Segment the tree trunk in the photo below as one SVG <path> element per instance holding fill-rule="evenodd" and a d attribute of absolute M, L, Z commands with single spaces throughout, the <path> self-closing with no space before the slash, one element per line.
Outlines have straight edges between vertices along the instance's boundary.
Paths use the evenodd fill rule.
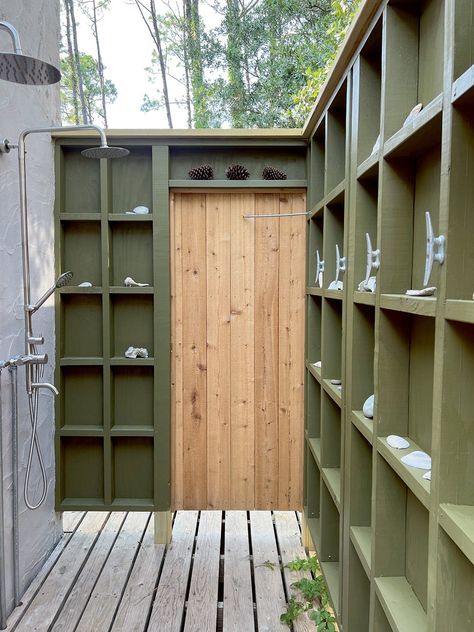
<path fill-rule="evenodd" d="M 105 86 L 104 69 L 102 61 L 100 44 L 98 32 L 98 24 L 97 13 L 96 0 L 92 0 L 93 9 L 92 22 L 92 28 L 94 36 L 96 42 L 97 54 L 98 69 L 101 93 L 102 106 L 103 110 L 103 120 L 105 128 L 109 127 L 108 126 L 106 104 Z"/>
<path fill-rule="evenodd" d="M 189 63 L 191 85 L 195 128 L 206 128 L 210 126 L 210 119 L 209 112 L 206 101 L 206 90 L 203 73 L 203 68 L 201 42 L 201 35 L 199 9 L 199 0 L 186 0 L 184 1 L 187 47 L 187 56 Z"/>
<path fill-rule="evenodd" d="M 239 4 L 239 0 L 227 0 L 227 9 L 225 18 L 225 22 L 227 34 L 227 44 L 226 55 L 228 67 L 228 77 L 230 96 L 230 114 L 232 126 L 239 128 L 243 126 L 243 114 L 245 89 L 243 76 L 241 42 L 241 18 Z"/>
<path fill-rule="evenodd" d="M 187 124 L 189 129 L 192 128 L 192 118 L 191 95 L 188 50 L 187 45 L 186 22 L 184 18 L 183 23 L 183 57 L 185 77 L 186 106 L 187 110 Z M 183 16 L 185 19 L 186 13 L 186 0 L 183 0 Z"/>
<path fill-rule="evenodd" d="M 156 9 L 154 0 L 150 0 L 150 7 L 155 38 L 163 84 L 163 92 L 169 128 L 173 128 L 167 80 L 166 66 L 165 64 L 159 29 L 157 19 Z"/>
<path fill-rule="evenodd" d="M 83 123 L 86 124 L 90 123 L 88 115 L 87 107 L 84 95 L 82 71 L 81 71 L 77 32 L 77 27 L 74 9 L 74 0 L 65 0 L 69 5 L 70 15 L 72 27 L 73 43 L 73 48 L 75 65 L 78 84 L 80 101 L 81 104 Z"/>
<path fill-rule="evenodd" d="M 71 34 L 71 22 L 69 5 L 67 0 L 64 0 L 66 15 L 66 35 L 68 51 L 68 62 L 70 69 L 71 77 L 72 97 L 74 116 L 74 124 L 78 125 L 80 121 L 79 116 L 78 90 L 76 70 L 75 66 Z"/>

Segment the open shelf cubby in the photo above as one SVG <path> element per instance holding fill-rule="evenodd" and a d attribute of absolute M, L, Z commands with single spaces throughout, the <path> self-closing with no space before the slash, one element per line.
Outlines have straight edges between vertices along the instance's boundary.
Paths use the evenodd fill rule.
<path fill-rule="evenodd" d="M 355 84 L 357 92 L 354 96 L 358 109 L 358 123 L 357 164 L 361 164 L 372 155 L 377 155 L 381 146 L 380 137 L 381 105 L 381 63 L 382 35 L 382 23 L 381 18 L 372 31 L 354 67 Z"/>
<path fill-rule="evenodd" d="M 111 296 L 111 337 L 110 342 L 111 346 L 110 353 L 113 358 L 124 358 L 124 354 L 128 347 L 146 348 L 151 359 L 154 352 L 154 328 L 153 295 L 129 295 L 117 294 Z M 132 358 L 129 362 L 133 364 L 135 362 Z"/>
<path fill-rule="evenodd" d="M 336 94 L 326 114 L 326 128 L 325 139 L 326 143 L 325 152 L 325 194 L 326 196 L 344 180 L 346 167 L 346 131 L 349 127 L 347 123 L 347 82 L 344 82 Z"/>
<path fill-rule="evenodd" d="M 420 449 L 432 455 L 432 410 L 433 388 L 435 322 L 433 318 L 412 315 L 381 309 L 379 328 L 379 335 L 384 341 L 384 345 L 379 350 L 379 374 L 376 389 L 378 410 L 384 413 L 378 416 L 378 436 L 383 437 L 393 434 L 408 438 L 413 449 Z M 400 463 L 400 467 L 406 469 L 410 473 L 415 469 Z M 399 454 L 401 450 L 394 450 L 389 453 Z"/>
<path fill-rule="evenodd" d="M 103 368 L 99 366 L 69 366 L 61 368 L 60 390 L 64 395 L 60 402 L 59 409 L 59 424 L 61 428 L 68 427 L 80 428 L 86 431 L 90 429 L 102 430 L 103 426 Z"/>
<path fill-rule="evenodd" d="M 381 204 L 386 210 L 381 220 L 381 257 L 383 261 L 378 276 L 381 292 L 385 294 L 405 294 L 407 289 L 422 289 L 426 257 L 426 225 L 425 212 L 430 211 L 434 234 L 439 235 L 440 181 L 440 144 L 435 144 L 432 148 L 410 158 L 393 158 L 385 163 L 382 179 Z M 435 261 L 428 284 L 437 287 L 439 283 L 441 266 Z"/>
<path fill-rule="evenodd" d="M 404 0 L 394 0 L 388 4 L 386 12 L 386 66 L 384 127 L 386 140 L 401 128 L 414 106 L 420 103 L 425 106 L 443 92 L 444 48 L 444 0 L 416 0 L 408 2 Z"/>
<path fill-rule="evenodd" d="M 308 370 L 306 373 L 306 404 L 307 408 L 306 419 L 306 425 L 305 429 L 307 433 L 308 438 L 320 438 L 321 420 L 321 388 L 319 383 Z"/>
<path fill-rule="evenodd" d="M 154 370 L 152 366 L 112 366 L 111 396 L 112 430 L 123 431 L 130 429 L 137 430 L 141 429 L 153 431 L 154 397 Z"/>
<path fill-rule="evenodd" d="M 126 147 L 131 152 L 124 160 L 110 160 L 110 183 L 111 191 L 110 195 L 111 205 L 110 212 L 121 214 L 132 211 L 136 206 L 146 206 L 151 214 L 153 210 L 152 152 L 150 147 Z"/>
<path fill-rule="evenodd" d="M 377 238 L 378 216 L 377 211 L 378 189 L 378 168 L 372 177 L 366 177 L 358 179 L 355 189 L 355 198 L 356 212 L 353 236 L 355 249 L 354 256 L 353 270 L 354 274 L 354 290 L 357 291 L 360 283 L 364 280 L 366 275 L 367 253 L 367 247 L 366 234 L 368 233 L 370 238 L 373 250 L 377 250 Z M 371 276 L 377 276 L 376 270 L 372 269 Z"/>
<path fill-rule="evenodd" d="M 125 278 L 132 277 L 136 282 L 148 284 L 153 287 L 153 259 L 151 255 L 153 248 L 153 232 L 152 225 L 148 223 L 112 222 L 110 226 L 110 285 L 114 287 L 123 287 Z"/>
<path fill-rule="evenodd" d="M 153 442 L 153 438 L 139 437 L 112 437 L 112 459 L 113 463 L 112 474 L 112 501 L 114 505 L 122 505 L 139 504 L 143 506 L 147 504 L 153 506 L 154 491 Z"/>
<path fill-rule="evenodd" d="M 63 505 L 72 507 L 76 504 L 83 504 L 91 507 L 102 504 L 104 500 L 104 458 L 103 439 L 94 437 L 61 437 L 61 467 L 63 474 L 60 487 L 60 500 Z"/>
<path fill-rule="evenodd" d="M 61 358 L 101 358 L 103 354 L 103 331 L 102 308 L 102 296 L 93 294 L 81 295 L 77 294 L 61 294 L 61 326 L 60 352 Z"/>
<path fill-rule="evenodd" d="M 313 364 L 321 360 L 321 336 L 322 302 L 322 298 L 318 296 L 308 295 L 307 300 L 307 326 L 308 330 L 307 334 L 307 357 L 310 363 Z"/>
<path fill-rule="evenodd" d="M 84 282 L 90 282 L 95 287 L 100 287 L 102 283 L 101 252 L 101 236 L 100 223 L 94 222 L 83 221 L 81 222 L 63 222 L 61 227 L 62 233 L 62 245 L 61 252 L 63 253 L 61 269 L 64 271 L 72 271 L 74 275 L 72 283 L 76 286 Z"/>
<path fill-rule="evenodd" d="M 366 632 L 369 628 L 370 594 L 370 581 L 360 559 L 355 547 L 351 542 L 349 548 L 348 564 L 349 584 L 350 588 L 348 597 L 349 607 L 349 616 L 348 621 L 350 632 Z"/>
<path fill-rule="evenodd" d="M 341 362 L 342 358 L 342 301 L 331 299 L 333 298 L 323 298 L 322 321 L 322 366 L 321 370 L 323 378 L 329 380 L 333 379 L 342 380 L 342 366 Z"/>
<path fill-rule="evenodd" d="M 346 254 L 344 250 L 344 192 L 338 198 L 325 208 L 324 213 L 324 236 L 323 243 L 324 273 L 323 277 L 324 281 L 324 287 L 327 289 L 331 282 L 336 279 L 336 244 L 338 247 L 341 258 Z M 340 273 L 339 280 L 344 281 L 344 273 Z"/>
<path fill-rule="evenodd" d="M 309 196 L 309 204 L 311 210 L 323 199 L 325 192 L 325 179 L 326 175 L 325 164 L 325 137 L 326 133 L 324 120 L 316 129 L 311 139 L 310 148 L 310 155 L 308 169 L 308 174 L 311 185 Z"/>
<path fill-rule="evenodd" d="M 427 605 L 429 512 L 384 461 L 378 456 L 375 498 L 375 590 L 385 613 L 394 630 L 413 629 L 426 631 L 427 619 L 426 613 Z M 405 603 L 405 607 L 400 607 L 401 602 Z"/>
<path fill-rule="evenodd" d="M 85 147 L 76 148 L 67 146 L 62 148 L 62 170 L 61 174 L 62 184 L 58 202 L 60 213 L 99 213 L 101 209 L 100 160 L 86 159 L 80 153 Z"/>
<path fill-rule="evenodd" d="M 469 70 L 474 63 L 474 46 L 473 42 L 474 24 L 474 13 L 472 0 L 457 0 L 454 4 L 454 36 L 453 40 L 454 48 L 454 80 L 458 79 L 465 71 Z"/>
<path fill-rule="evenodd" d="M 322 571 L 325 577 L 328 590 L 336 612 L 339 612 L 340 602 L 340 582 L 339 571 L 340 567 L 339 563 L 340 555 L 340 520 L 339 511 L 327 486 L 323 480 L 321 487 L 321 544 L 318 552 Z"/>

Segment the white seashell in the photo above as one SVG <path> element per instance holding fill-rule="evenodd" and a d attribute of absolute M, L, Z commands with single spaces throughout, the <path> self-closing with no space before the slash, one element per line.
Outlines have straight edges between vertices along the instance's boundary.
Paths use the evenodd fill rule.
<path fill-rule="evenodd" d="M 431 457 L 426 453 L 422 451 L 417 450 L 406 455 L 401 458 L 401 461 L 406 465 L 420 469 L 429 470 L 431 469 Z"/>
<path fill-rule="evenodd" d="M 125 352 L 125 357 L 133 359 L 140 358 L 138 357 L 144 358 L 148 358 L 148 352 L 146 348 L 137 348 L 130 346 Z"/>
<path fill-rule="evenodd" d="M 329 284 L 328 289 L 331 290 L 343 290 L 343 281 L 333 281 Z"/>
<path fill-rule="evenodd" d="M 337 379 L 331 379 L 330 382 L 332 385 L 341 385 L 342 383 L 342 381 Z"/>
<path fill-rule="evenodd" d="M 374 395 L 370 395 L 364 403 L 363 406 L 363 413 L 365 417 L 372 419 L 374 414 Z"/>
<path fill-rule="evenodd" d="M 138 206 L 134 208 L 132 212 L 135 214 L 149 214 L 149 208 L 145 206 Z"/>
<path fill-rule="evenodd" d="M 399 449 L 405 449 L 409 447 L 410 445 L 408 441 L 404 438 L 397 435 L 389 435 L 386 440 L 387 440 L 388 445 L 389 445 L 394 448 Z"/>
<path fill-rule="evenodd" d="M 404 126 L 412 122 L 423 108 L 423 103 L 418 103 L 420 104 L 415 105 L 407 117 L 404 122 Z"/>
<path fill-rule="evenodd" d="M 313 366 L 317 368 L 321 368 L 322 364 L 321 361 L 318 361 L 313 363 Z"/>
<path fill-rule="evenodd" d="M 375 142 L 370 155 L 372 155 L 377 152 L 380 148 L 380 134 L 379 134 Z"/>
<path fill-rule="evenodd" d="M 430 481 L 431 481 L 431 469 L 424 474 L 423 475 L 423 479 Z"/>
<path fill-rule="evenodd" d="M 92 287 L 92 283 L 91 283 L 87 281 L 81 283 L 76 287 Z"/>
<path fill-rule="evenodd" d="M 125 287 L 145 287 L 150 285 L 146 283 L 140 283 L 135 281 L 130 277 L 126 277 L 123 282 Z"/>
<path fill-rule="evenodd" d="M 429 287 L 418 290 L 411 289 L 406 291 L 406 295 L 411 296 L 430 296 L 434 295 L 436 291 L 436 287 Z"/>

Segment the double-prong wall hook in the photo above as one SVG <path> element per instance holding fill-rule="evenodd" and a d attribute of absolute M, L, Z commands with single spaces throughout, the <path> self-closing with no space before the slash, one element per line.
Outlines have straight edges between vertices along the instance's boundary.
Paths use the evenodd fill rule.
<path fill-rule="evenodd" d="M 377 271 L 380 267 L 380 249 L 373 249 L 369 233 L 366 233 L 367 254 L 366 271 L 366 275 L 364 281 L 364 287 L 367 288 L 369 283 L 369 279 L 373 270 Z"/>
<path fill-rule="evenodd" d="M 322 288 L 323 286 L 323 273 L 325 268 L 325 264 L 324 260 L 321 260 L 319 252 L 319 250 L 316 251 L 317 260 L 316 271 L 315 284 L 320 286 L 318 287 Z"/>
<path fill-rule="evenodd" d="M 435 238 L 431 219 L 430 212 L 426 210 L 425 214 L 426 226 L 426 260 L 423 284 L 425 288 L 428 285 L 432 270 L 434 261 L 438 262 L 440 265 L 443 264 L 445 257 L 445 235 L 440 235 Z"/>

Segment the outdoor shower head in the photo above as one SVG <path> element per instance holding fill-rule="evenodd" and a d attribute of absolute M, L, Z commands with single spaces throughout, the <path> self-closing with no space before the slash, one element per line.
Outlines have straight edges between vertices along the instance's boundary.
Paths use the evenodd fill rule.
<path fill-rule="evenodd" d="M 54 66 L 48 63 L 35 58 L 24 55 L 22 51 L 19 35 L 16 29 L 9 23 L 4 21 L 0 21 L 0 30 L 4 30 L 8 32 L 11 37 L 14 47 L 14 53 L 8 52 L 0 52 L 0 79 L 21 84 L 36 85 L 48 85 L 56 83 L 61 79 L 61 72 Z"/>
<path fill-rule="evenodd" d="M 73 273 L 72 271 L 68 271 L 66 272 L 61 274 L 56 281 L 55 286 L 55 288 L 59 288 L 63 287 L 69 283 L 73 277 Z"/>
<path fill-rule="evenodd" d="M 130 153 L 128 149 L 123 148 L 119 147 L 111 147 L 105 144 L 98 147 L 94 147 L 86 149 L 81 152 L 82 155 L 87 158 L 98 159 L 106 159 L 121 158 L 126 156 Z"/>

